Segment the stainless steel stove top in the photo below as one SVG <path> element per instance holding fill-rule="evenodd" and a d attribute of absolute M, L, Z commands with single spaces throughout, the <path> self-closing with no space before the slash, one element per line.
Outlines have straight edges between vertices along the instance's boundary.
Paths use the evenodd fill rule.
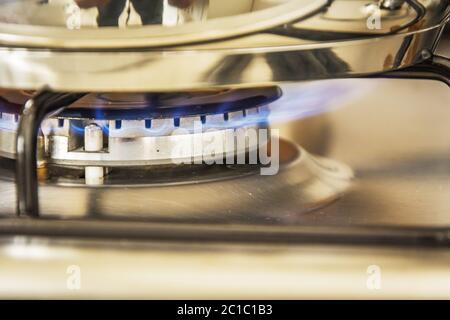
<path fill-rule="evenodd" d="M 60 18 L 59 2 L 31 3 L 32 17 L 18 14 L 25 1 L 0 2 L 0 148 L 0 297 L 19 298 L 448 298 L 450 294 L 450 131 L 448 39 L 438 40 L 450 16 L 445 1 L 383 1 L 376 3 L 338 0 L 327 3 L 319 0 L 252 1 L 252 5 L 232 12 L 215 1 L 199 1 L 187 10 L 174 2 L 161 2 L 150 23 L 137 7 L 110 25 L 81 4 L 71 7 L 70 19 L 42 19 L 50 12 Z M 369 19 L 380 12 L 381 28 L 369 28 Z M 262 174 L 274 165 L 275 174 Z M 211 140 L 219 147 L 210 153 Z M 370 282 L 376 273 L 377 286 Z"/>
<path fill-rule="evenodd" d="M 19 227 L 10 218 L 2 221 L 2 233 L 11 230 L 0 246 L 2 295 L 21 297 L 81 297 L 177 298 L 276 297 L 280 298 L 325 297 L 393 298 L 398 297 L 448 297 L 450 271 L 448 267 L 450 256 L 446 247 L 450 218 L 447 213 L 450 200 L 450 130 L 447 124 L 450 111 L 442 102 L 450 98 L 447 88 L 441 83 L 415 80 L 347 80 L 357 87 L 363 82 L 371 88 L 358 98 L 347 102 L 333 111 L 298 121 L 296 128 L 315 128 L 315 139 L 303 136 L 301 131 L 287 125 L 281 128 L 282 135 L 302 142 L 307 139 L 309 149 L 346 163 L 354 169 L 356 179 L 351 189 L 332 204 L 310 212 L 285 214 L 281 209 L 278 215 L 265 215 L 263 211 L 233 215 L 188 216 L 177 221 L 170 216 L 158 216 L 145 228 L 138 222 L 128 222 L 125 228 L 147 241 L 138 241 L 119 230 L 114 230 L 114 222 L 102 221 L 103 229 L 96 230 L 97 223 L 92 224 L 85 237 L 105 237 L 118 231 L 116 240 L 81 240 L 65 221 L 52 227 L 45 226 L 45 222 L 29 221 L 27 232 L 36 236 L 13 236 Z M 67 276 L 65 267 L 78 263 L 87 276 L 83 280 L 83 291 L 69 291 L 60 283 Z M 141 210 L 135 199 L 121 198 L 119 190 L 110 192 L 116 203 L 108 205 L 107 199 L 101 207 L 113 210 L 118 215 Z M 365 284 L 368 265 L 380 265 L 385 275 L 383 290 L 369 291 Z M 286 204 L 286 189 L 278 193 L 271 192 L 270 203 L 281 208 Z M 64 202 L 72 209 L 83 200 L 82 196 L 72 201 L 61 192 L 61 197 L 51 200 Z M 89 223 L 72 221 L 79 230 L 89 229 Z M 1 200 L 14 197 L 14 191 L 3 191 Z M 94 211 L 100 200 L 93 196 L 91 205 Z M 52 203 L 42 201 L 44 211 L 52 208 Z M 181 203 L 186 200 L 179 195 L 170 201 Z M 57 238 L 43 236 L 45 232 L 59 234 Z M 84 217 L 84 210 L 80 208 L 80 214 L 71 218 Z"/>

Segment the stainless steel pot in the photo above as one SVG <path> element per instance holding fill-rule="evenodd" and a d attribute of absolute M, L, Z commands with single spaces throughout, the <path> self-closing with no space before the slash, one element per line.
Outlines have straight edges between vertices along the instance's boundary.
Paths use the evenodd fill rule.
<path fill-rule="evenodd" d="M 164 17 L 170 10 L 191 12 L 196 18 L 176 20 L 177 25 L 167 26 L 163 17 L 152 25 L 123 27 L 115 26 L 99 27 L 95 23 L 91 26 L 80 25 L 79 29 L 68 29 L 66 16 L 52 13 L 58 1 L 44 2 L 17 0 L 0 4 L 0 87 L 37 90 L 45 86 L 60 91 L 129 91 L 175 91 L 217 87 L 250 87 L 286 82 L 330 78 L 363 77 L 408 67 L 426 61 L 430 64 L 445 64 L 449 62 L 431 59 L 444 25 L 448 19 L 448 2 L 444 0 L 405 0 L 399 8 L 381 8 L 374 2 L 363 0 L 352 1 L 340 0 L 333 1 L 317 0 L 251 1 L 251 5 L 243 5 L 248 1 L 240 1 L 236 8 L 221 1 L 190 1 L 192 8 L 179 8 L 166 4 L 159 7 L 158 15 Z M 27 18 L 10 22 L 14 5 L 26 7 Z M 82 19 L 91 9 L 77 9 Z M 193 13 L 200 7 L 203 13 L 199 16 Z"/>

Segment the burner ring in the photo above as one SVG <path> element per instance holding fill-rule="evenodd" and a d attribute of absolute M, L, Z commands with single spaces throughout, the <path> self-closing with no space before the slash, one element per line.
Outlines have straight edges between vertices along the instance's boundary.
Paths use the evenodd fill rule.
<path fill-rule="evenodd" d="M 222 153 L 228 155 L 232 152 L 236 155 L 258 149 L 258 141 L 247 140 L 244 147 L 235 144 L 230 147 L 228 141 L 230 134 L 236 135 L 267 127 L 267 119 L 269 112 L 267 104 L 281 96 L 281 90 L 277 87 L 260 88 L 233 90 L 220 90 L 214 89 L 198 92 L 160 93 L 127 95 L 115 94 L 90 94 L 71 105 L 58 114 L 44 121 L 41 126 L 44 139 L 41 161 L 51 165 L 87 167 L 85 166 L 114 167 L 171 164 L 181 159 L 197 161 L 203 159 L 208 140 L 218 141 L 223 147 Z M 19 104 L 3 99 L 0 122 L 0 155 L 10 158 L 15 158 L 15 135 L 20 117 L 17 112 Z M 98 138 L 104 142 L 98 142 L 99 148 L 94 151 L 85 151 L 85 128 L 95 124 L 103 130 L 103 137 Z M 192 150 L 181 156 L 174 153 L 184 140 Z M 202 135 L 202 149 L 195 148 L 192 141 L 198 133 L 199 125 Z"/>

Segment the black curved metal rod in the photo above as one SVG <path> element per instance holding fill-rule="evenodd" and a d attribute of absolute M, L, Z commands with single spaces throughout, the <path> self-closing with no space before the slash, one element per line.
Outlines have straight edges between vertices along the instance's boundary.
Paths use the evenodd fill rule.
<path fill-rule="evenodd" d="M 16 178 L 17 196 L 17 214 L 32 217 L 39 217 L 38 181 L 37 174 L 37 152 L 36 154 L 38 133 L 42 122 L 46 117 L 73 103 L 86 94 L 82 93 L 55 93 L 48 90 L 44 90 L 39 92 L 26 102 L 24 106 L 18 128 L 16 144 L 17 150 L 16 154 L 17 158 Z"/>
<path fill-rule="evenodd" d="M 388 72 L 383 74 L 377 75 L 378 77 L 389 78 L 400 78 L 421 79 L 425 79 L 438 80 L 443 82 L 450 87 L 450 59 L 446 57 L 438 56 L 432 56 L 432 57 L 420 63 L 406 68 Z"/>

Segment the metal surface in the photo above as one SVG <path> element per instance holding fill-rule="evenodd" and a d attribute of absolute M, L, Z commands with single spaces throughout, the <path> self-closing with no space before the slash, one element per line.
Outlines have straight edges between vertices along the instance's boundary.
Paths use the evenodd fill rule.
<path fill-rule="evenodd" d="M 290 124 L 272 124 L 273 128 L 281 128 L 281 135 L 329 158 L 340 160 L 356 171 L 355 183 L 349 192 L 333 204 L 307 214 L 297 214 L 298 189 L 292 187 L 294 182 L 303 178 L 287 173 L 296 171 L 286 171 L 287 176 L 258 178 L 258 182 L 241 183 L 239 178 L 228 182 L 232 187 L 226 192 L 220 187 L 228 184 L 218 183 L 219 190 L 209 187 L 215 184 L 201 184 L 191 185 L 192 193 L 185 193 L 187 186 L 177 187 L 152 188 L 145 193 L 146 200 L 142 203 L 139 188 L 134 189 L 112 188 L 105 193 L 100 189 L 43 187 L 40 194 L 43 212 L 81 217 L 99 212 L 105 215 L 143 217 L 154 208 L 155 220 L 167 220 L 180 219 L 177 213 L 182 212 L 184 220 L 200 222 L 204 220 L 231 223 L 272 223 L 284 225 L 366 225 L 447 227 L 450 223 L 450 216 L 446 213 L 449 200 L 450 175 L 449 166 L 450 134 L 447 120 L 450 116 L 450 110 L 445 102 L 450 100 L 448 89 L 440 83 L 415 80 L 374 79 L 360 80 L 323 81 L 327 84 L 346 82 L 362 95 L 342 100 L 338 98 L 335 103 L 343 107 L 314 118 L 294 121 L 290 112 Z M 4 214 L 13 214 L 15 201 L 13 184 L 3 184 L 1 198 Z M 269 191 L 267 197 L 257 198 L 252 190 L 262 188 Z M 324 118 L 317 130 L 308 127 L 308 123 Z M 272 178 L 279 179 L 280 184 L 267 182 Z M 311 195 L 323 193 L 319 187 Z M 244 197 L 246 201 L 236 201 L 237 196 Z M 299 95 L 298 103 L 307 101 Z M 194 199 L 187 194 L 199 195 Z"/>
<path fill-rule="evenodd" d="M 277 207 L 274 216 L 254 214 L 268 212 L 265 208 L 252 207 L 252 214 L 233 215 L 223 210 L 222 216 L 195 218 L 189 217 L 176 223 L 167 216 L 153 219 L 165 223 L 153 224 L 150 228 L 140 222 L 120 224 L 102 221 L 62 221 L 2 219 L 0 226 L 4 235 L 0 251 L 0 294 L 6 297 L 72 298 L 77 297 L 172 298 L 446 298 L 450 295 L 448 242 L 450 178 L 450 130 L 447 122 L 450 117 L 448 88 L 442 83 L 416 80 L 369 79 L 365 80 L 344 80 L 361 92 L 361 96 L 335 102 L 340 108 L 325 114 L 280 126 L 283 135 L 297 141 L 307 141 L 303 129 L 311 121 L 323 120 L 320 131 L 328 138 L 313 139 L 312 148 L 325 141 L 326 148 L 318 148 L 322 154 L 348 163 L 357 172 L 353 189 L 331 205 L 307 213 L 285 212 L 287 197 L 281 185 L 276 185 L 270 195 L 270 204 Z M 103 198 L 93 189 L 88 198 L 77 188 L 76 201 L 64 201 L 64 206 L 78 211 L 75 217 L 84 217 L 86 207 L 91 213 L 105 206 L 124 214 L 137 199 L 124 197 L 119 188 L 111 199 Z M 61 211 L 65 188 L 48 193 L 49 198 L 42 203 L 44 211 Z M 0 204 L 10 215 L 14 215 L 14 187 L 1 187 Z M 381 290 L 368 290 L 368 267 L 378 265 L 383 273 Z M 68 290 L 67 285 L 68 267 L 80 266 L 82 283 L 80 290 Z M 162 206 L 181 204 L 187 200 L 175 193 Z M 236 203 L 234 189 L 227 204 L 229 209 L 243 207 L 243 203 Z M 73 239 L 81 234 L 110 239 L 105 241 Z M 134 212 L 145 211 L 135 203 Z M 203 206 L 204 197 L 194 205 Z M 130 241 L 130 234 L 134 235 L 139 241 Z M 181 208 L 185 213 L 193 204 Z M 104 216 L 89 215 L 94 218 L 108 218 Z M 221 189 L 214 194 L 225 192 Z M 387 242 L 391 245 L 382 247 Z"/>
<path fill-rule="evenodd" d="M 450 227 L 450 218 L 448 206 L 450 202 L 450 131 L 447 123 L 450 116 L 450 92 L 444 84 L 438 82 L 418 80 L 367 80 L 376 83 L 375 87 L 357 100 L 348 103 L 346 107 L 327 115 L 331 120 L 329 149 L 324 155 L 344 162 L 354 169 L 357 182 L 353 190 L 336 203 L 313 214 L 302 217 L 299 222 L 316 225 L 365 225 Z"/>
<path fill-rule="evenodd" d="M 77 165 L 126 166 L 160 164 L 171 164 L 182 155 L 175 155 L 175 148 L 182 143 L 188 144 L 194 139 L 202 145 L 207 145 L 211 139 L 224 145 L 224 151 L 238 154 L 254 148 L 257 141 L 249 141 L 248 146 L 238 149 L 236 144 L 230 145 L 226 140 L 230 135 L 245 134 L 236 129 L 248 131 L 266 126 L 267 118 L 269 112 L 267 104 L 278 99 L 282 93 L 278 86 L 240 90 L 211 90 L 193 92 L 138 94 L 88 94 L 52 117 L 43 121 L 41 129 L 46 142 L 45 152 L 48 156 L 48 162 L 65 165 Z M 29 92 L 3 90 L 0 107 L 0 154 L 5 157 L 15 158 L 15 143 L 21 107 L 31 97 Z M 102 127 L 107 144 L 96 152 L 86 152 L 83 143 L 84 127 L 90 124 L 96 124 Z M 191 153 L 186 150 L 185 154 L 191 154 L 194 159 L 202 157 L 204 148 L 195 148 L 192 143 Z M 43 155 L 45 149 L 39 149 Z"/>
<path fill-rule="evenodd" d="M 117 128 L 115 123 L 111 121 L 108 124 L 108 132 L 107 136 L 108 146 L 96 152 L 86 152 L 83 147 L 70 142 L 76 139 L 76 134 L 66 132 L 66 134 L 50 134 L 49 139 L 49 163 L 65 165 L 99 165 L 115 167 L 120 166 L 131 166 L 180 163 L 184 161 L 196 161 L 207 157 L 207 147 L 213 141 L 217 145 L 216 152 L 223 154 L 241 154 L 257 148 L 258 140 L 245 140 L 246 136 L 256 132 L 257 128 L 263 128 L 262 118 L 264 113 L 264 108 L 258 109 L 254 108 L 249 110 L 244 118 L 243 112 L 229 112 L 229 121 L 224 121 L 223 115 L 205 116 L 205 125 L 201 122 L 200 117 L 180 118 L 180 126 L 174 126 L 174 119 L 157 119 L 152 121 L 152 128 L 146 128 L 146 120 L 129 120 L 121 122 L 121 127 Z M 245 139 L 244 143 L 238 146 L 235 139 Z"/>
<path fill-rule="evenodd" d="M 16 162 L 17 160 L 17 213 L 29 216 L 38 216 L 39 212 L 38 198 L 37 163 L 37 156 L 38 134 L 41 124 L 45 117 L 51 115 L 51 113 L 56 112 L 63 107 L 69 105 L 84 95 L 82 94 L 58 94 L 47 91 L 43 91 L 38 93 L 24 105 L 17 133 Z"/>
<path fill-rule="evenodd" d="M 223 114 L 227 112 L 240 111 L 266 105 L 280 98 L 283 92 L 276 86 L 265 86 L 242 89 L 220 89 L 208 88 L 203 90 L 172 92 L 120 93 L 110 93 L 106 92 L 96 93 L 89 93 L 54 116 L 59 119 L 77 119 L 116 120 L 134 120 L 161 119 L 192 116 L 196 117 L 219 114 Z M 6 128 L 9 129 L 13 124 L 9 122 L 8 113 L 15 116 L 14 120 L 18 120 L 22 107 L 33 96 L 33 91 L 0 89 L 0 113 L 5 113 Z"/>
<path fill-rule="evenodd" d="M 339 0 L 337 1 L 331 1 L 329 8 L 320 13 L 302 21 L 292 23 L 291 25 L 276 29 L 274 32 L 278 34 L 295 35 L 306 39 L 318 41 L 325 40 L 342 40 L 366 36 L 383 35 L 392 34 L 406 29 L 421 20 L 424 13 L 424 8 L 419 1 L 408 1 L 401 9 L 393 11 L 387 10 L 380 10 L 380 4 L 375 1 L 356 0 L 346 1 Z"/>
<path fill-rule="evenodd" d="M 10 158 L 14 158 L 16 153 L 16 135 L 18 123 L 18 117 L 16 117 L 12 114 L 5 113 L 1 113 L 0 124 L 0 156 Z"/>
<path fill-rule="evenodd" d="M 405 4 L 405 0 L 384 0 L 380 1 L 380 8 L 384 9 L 393 10 L 398 10 Z"/>
<path fill-rule="evenodd" d="M 408 4 L 416 14 L 412 20 L 402 18 L 396 30 L 380 34 L 378 30 L 356 35 L 347 33 L 348 19 L 336 19 L 332 25 L 329 20 L 310 17 L 315 24 L 325 21 L 324 29 L 308 26 L 308 19 L 298 25 L 289 25 L 285 27 L 268 29 L 266 31 L 228 39 L 186 45 L 130 50 L 57 50 L 20 47 L 1 47 L 0 52 L 0 88 L 40 89 L 44 84 L 58 91 L 134 92 L 139 91 L 177 91 L 216 87 L 251 87 L 284 82 L 332 78 L 358 77 L 405 67 L 424 61 L 423 50 L 433 52 L 439 35 L 448 17 L 447 1 L 434 0 L 429 1 L 409 1 Z M 358 13 L 354 18 L 363 29 L 367 21 Z M 392 15 L 381 19 L 381 26 L 385 18 L 391 22 Z M 268 9 L 273 17 L 278 16 Z M 341 29 L 340 35 L 333 32 Z M 295 4 L 290 2 L 285 5 Z"/>
<path fill-rule="evenodd" d="M 222 146 L 223 153 L 241 154 L 249 150 L 256 149 L 258 141 L 254 140 L 249 140 L 239 147 L 233 140 L 240 135 L 244 139 L 248 132 L 265 127 L 269 111 L 268 107 L 257 107 L 241 110 L 203 116 L 194 116 L 153 119 L 149 117 L 145 120 L 121 120 L 73 119 L 60 116 L 43 121 L 41 128 L 46 140 L 47 163 L 66 165 L 90 166 L 130 166 L 160 164 L 171 164 L 182 161 L 185 156 L 194 159 L 205 157 L 205 147 L 213 140 Z M 0 154 L 8 158 L 15 159 L 15 145 L 17 128 L 20 117 L 4 112 L 0 122 Z M 83 141 L 84 127 L 93 124 L 101 126 L 100 130 L 105 137 L 107 144 L 98 150 L 86 150 Z M 176 149 L 180 144 L 184 144 L 182 155 Z M 92 110 L 93 113 L 101 111 Z M 176 126 L 175 120 L 179 121 Z"/>
<path fill-rule="evenodd" d="M 78 186 L 59 180 L 41 184 L 39 197 L 43 214 L 40 220 L 14 218 L 16 199 L 21 205 L 21 211 L 32 217 L 37 214 L 37 189 L 35 140 L 38 124 L 46 112 L 57 108 L 52 99 L 42 111 L 31 103 L 26 108 L 35 110 L 23 118 L 18 151 L 19 177 L 17 186 L 14 181 L 14 161 L 2 159 L 0 171 L 0 234 L 0 295 L 11 297 L 45 297 L 228 298 L 302 298 L 320 297 L 397 298 L 445 298 L 449 296 L 450 165 L 449 91 L 442 83 L 370 79 L 349 82 L 365 94 L 343 101 L 333 96 L 339 109 L 308 119 L 296 119 L 291 112 L 288 124 L 272 123 L 273 128 L 281 128 L 283 164 L 277 176 L 258 176 L 258 167 L 228 167 L 182 172 L 169 168 L 146 172 L 149 183 L 124 184 L 127 171 L 109 185 L 94 187 Z M 391 34 L 370 38 L 322 40 L 305 39 L 293 33 L 252 34 L 241 38 L 169 49 L 134 52 L 78 52 L 8 48 L 0 52 L 0 86 L 35 89 L 46 83 L 69 90 L 89 89 L 119 91 L 173 90 L 217 86 L 247 86 L 287 81 L 368 75 L 400 68 L 406 68 L 388 76 L 423 76 L 432 71 L 430 77 L 448 81 L 448 69 L 436 68 L 447 64 L 448 60 L 428 60 L 435 50 L 445 12 L 445 1 L 422 1 L 424 11 L 408 26 L 408 16 L 400 21 L 407 23 Z M 67 287 L 68 269 L 73 266 L 82 268 L 82 289 L 74 292 Z M 379 267 L 383 275 L 382 290 L 368 290 L 368 272 L 371 266 Z M 309 139 L 308 125 L 320 119 L 320 138 Z M 309 147 L 327 158 L 313 156 L 295 146 L 309 140 Z M 351 184 L 352 171 L 327 157 L 344 162 L 355 170 L 356 178 Z M 317 106 L 308 110 L 313 114 L 321 110 Z M 75 64 L 65 69 L 69 57 Z M 161 79 L 151 79 L 157 71 Z M 161 70 L 179 70 L 164 74 Z"/>
<path fill-rule="evenodd" d="M 433 56 L 428 59 L 416 65 L 411 66 L 407 68 L 393 71 L 382 75 L 383 77 L 390 78 L 428 79 L 441 81 L 450 86 L 450 59 L 446 57 L 437 56 Z"/>
<path fill-rule="evenodd" d="M 104 145 L 103 136 L 103 131 L 101 127 L 95 124 L 88 124 L 84 129 L 84 150 L 87 152 L 98 152 L 102 150 Z M 99 185 L 103 184 L 104 173 L 105 169 L 102 167 L 98 167 L 90 166 L 85 168 L 85 181 L 87 185 Z"/>
<path fill-rule="evenodd" d="M 446 299 L 450 294 L 449 272 L 450 256 L 448 249 L 423 247 L 397 247 L 302 245 L 287 246 L 276 244 L 253 245 L 249 244 L 217 244 L 193 242 L 174 243 L 156 242 L 147 243 L 128 241 L 88 241 L 15 236 L 17 237 L 3 237 L 0 247 L 0 296 L 7 298 L 55 298 L 59 299 L 80 298 L 193 299 L 230 299 L 245 298 L 249 299 L 348 298 L 360 299 L 405 298 L 435 298 Z M 378 266 L 381 271 L 381 289 L 370 290 L 367 284 L 370 266 Z M 70 290 L 66 282 L 73 273 L 68 272 L 74 268 L 80 271 L 81 286 L 79 290 Z"/>
<path fill-rule="evenodd" d="M 46 117 L 53 115 L 66 108 L 85 95 L 84 93 L 54 93 L 47 90 L 38 93 L 25 103 L 19 122 L 17 130 L 17 145 L 16 149 L 17 169 L 17 211 L 18 215 L 22 214 L 33 217 L 39 217 L 39 208 L 38 185 L 36 169 L 37 169 L 37 159 L 41 163 L 43 159 L 38 159 L 37 154 L 42 153 L 42 148 L 37 151 L 38 132 L 41 128 L 42 123 Z M 228 156 L 229 148 L 233 149 L 233 155 L 235 155 L 234 148 L 240 153 L 243 153 L 242 149 L 249 150 L 253 148 L 252 143 L 258 143 L 258 141 L 252 142 L 247 145 L 239 147 L 239 142 L 237 148 L 234 142 L 234 137 L 232 146 L 230 147 L 226 140 L 227 130 L 222 130 L 218 132 L 221 139 L 219 142 Z M 158 144 L 154 147 L 149 146 L 148 141 L 140 142 L 138 138 L 135 143 L 139 146 L 143 146 L 150 151 L 150 155 L 159 154 Z M 173 130 L 173 138 L 177 140 L 180 146 L 179 140 L 187 138 L 192 140 L 190 131 L 187 135 L 185 130 L 177 134 L 176 130 Z M 163 159 L 172 156 L 174 146 L 165 139 L 162 144 L 170 149 L 162 155 Z M 190 150 L 191 157 L 184 152 L 178 151 L 175 157 L 183 159 L 187 157 L 195 159 L 200 155 Z M 60 152 L 65 151 L 64 156 L 70 155 L 71 142 L 69 138 L 63 141 L 63 147 Z M 113 152 L 119 153 L 119 158 L 123 161 L 120 157 L 125 152 L 129 153 L 133 149 L 123 150 L 124 146 L 109 151 Z M 88 155 L 94 155 L 94 153 L 85 153 L 78 153 L 78 157 L 75 161 L 81 160 Z M 191 149 L 196 149 L 198 137 L 195 141 L 184 141 L 185 144 L 192 144 Z M 99 161 L 103 160 L 98 155 L 103 154 L 96 152 L 97 158 L 89 160 Z M 196 135 L 194 123 L 193 129 L 188 126 L 189 130 L 194 132 L 194 136 Z M 217 135 L 216 132 L 212 133 L 205 130 L 207 135 Z M 120 146 L 125 143 L 120 140 L 115 144 Z M 52 143 L 51 146 L 60 146 L 61 143 Z M 90 177 L 86 174 L 86 182 L 89 182 Z M 139 155 L 140 151 L 134 151 L 134 155 Z M 244 123 L 245 134 L 248 133 Z M 50 150 L 51 153 L 54 157 L 54 150 Z M 202 158 L 203 160 L 203 148 L 201 148 Z M 112 138 L 118 138 L 113 135 Z M 75 160 L 69 157 L 69 160 Z M 181 160 L 182 163 L 187 160 Z M 101 166 L 101 163 L 95 166 Z M 242 111 L 244 115 L 246 111 Z M 180 163 L 179 159 L 176 163 Z M 155 141 L 150 141 L 151 144 Z"/>
<path fill-rule="evenodd" d="M 10 3 L 3 4 L 0 8 L 5 17 L 0 16 L 0 44 L 8 46 L 31 47 L 68 48 L 74 49 L 87 48 L 134 48 L 170 46 L 203 41 L 211 41 L 243 35 L 260 31 L 306 17 L 317 10 L 323 8 L 327 5 L 327 0 L 308 0 L 248 1 L 242 0 L 234 1 L 234 9 L 232 3 L 223 4 L 222 0 L 197 0 L 191 1 L 193 7 L 200 6 L 199 11 L 206 11 L 208 7 L 216 12 L 207 12 L 193 19 L 174 19 L 167 16 L 168 11 L 181 9 L 160 0 L 154 0 L 143 3 L 149 6 L 153 3 L 160 3 L 154 8 L 148 8 L 146 13 L 151 12 L 156 19 L 142 27 L 121 28 L 109 26 L 101 26 L 97 29 L 92 26 L 85 28 L 81 25 L 75 28 L 68 28 L 67 23 L 71 21 L 65 16 L 64 12 L 54 13 L 49 19 L 47 10 L 51 9 L 54 5 L 35 1 L 17 0 Z M 52 21 L 56 21 L 55 26 L 42 26 Z M 14 19 L 17 15 L 17 23 L 6 22 Z M 24 5 L 29 15 L 24 14 Z M 86 10 L 79 10 L 81 15 Z M 115 15 L 110 12 L 104 14 Z M 160 25 L 173 25 L 168 27 Z M 100 12 L 107 10 L 103 8 Z"/>
<path fill-rule="evenodd" d="M 105 186 L 94 188 L 77 185 L 61 179 L 60 183 L 51 182 L 39 186 L 39 193 L 41 206 L 40 217 L 95 217 L 181 221 L 231 221 L 242 218 L 246 220 L 259 215 L 261 219 L 273 219 L 277 221 L 281 215 L 290 215 L 294 212 L 307 212 L 335 200 L 351 185 L 352 171 L 346 166 L 328 159 L 312 157 L 306 152 L 289 143 L 280 141 L 280 168 L 277 174 L 270 176 L 261 175 L 259 166 L 245 165 L 228 166 L 224 165 L 196 165 L 184 168 L 161 168 L 155 167 L 149 168 L 147 180 L 144 174 L 136 177 L 125 173 L 125 177 L 114 184 L 114 169 L 110 175 L 105 178 Z M 15 188 L 15 182 L 11 177 L 11 172 L 4 168 L 1 172 L 2 176 L 0 191 L 2 195 L 2 215 L 14 212 L 15 198 L 9 195 Z M 277 195 L 285 200 L 282 204 L 276 199 Z"/>

